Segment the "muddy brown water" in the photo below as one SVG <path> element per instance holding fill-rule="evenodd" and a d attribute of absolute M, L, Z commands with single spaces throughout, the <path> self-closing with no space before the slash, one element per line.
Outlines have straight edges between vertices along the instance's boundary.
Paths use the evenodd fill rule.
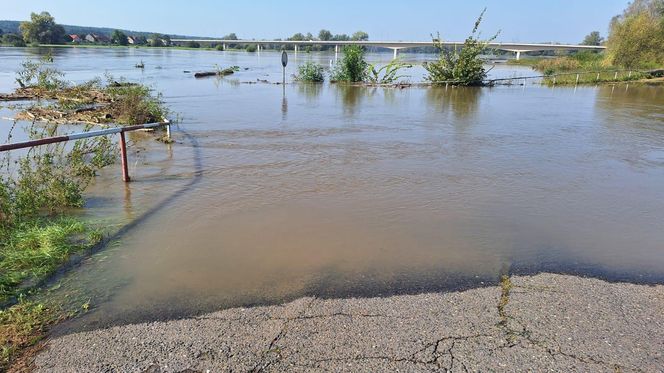
<path fill-rule="evenodd" d="M 657 281 L 664 278 L 664 88 L 625 85 L 552 89 L 535 85 L 476 89 L 442 88 L 383 89 L 301 84 L 245 84 L 260 79 L 280 81 L 279 54 L 266 52 L 259 55 L 237 52 L 56 49 L 56 61 L 73 80 L 84 80 L 105 71 L 154 85 L 181 122 L 174 132 L 177 143 L 169 147 L 139 135 L 131 135 L 130 172 L 134 180 L 129 186 L 119 182 L 119 167 L 108 168 L 87 191 L 87 207 L 82 216 L 116 230 L 129 225 L 110 245 L 61 278 L 52 294 L 59 297 L 75 288 L 88 298 L 94 309 L 65 327 L 69 331 L 157 319 L 187 316 L 228 307 L 280 302 L 304 295 L 332 297 L 380 295 L 450 289 L 493 281 L 506 270 L 555 270 Z M 0 85 L 11 87 L 13 71 L 25 56 L 38 50 L 0 49 Z M 197 80 L 187 73 L 211 68 L 215 64 L 248 67 L 231 78 Z M 532 74 L 527 68 L 499 66 L 490 74 L 503 77 Z M 300 54 L 291 66 L 311 58 L 327 65 L 332 54 Z M 389 61 L 389 55 L 370 55 L 372 61 Z M 414 69 L 411 80 L 421 80 L 422 69 Z M 12 122 L 2 121 L 1 136 Z M 146 70 L 132 68 L 143 59 Z M 420 60 L 427 57 L 406 55 L 405 59 Z"/>

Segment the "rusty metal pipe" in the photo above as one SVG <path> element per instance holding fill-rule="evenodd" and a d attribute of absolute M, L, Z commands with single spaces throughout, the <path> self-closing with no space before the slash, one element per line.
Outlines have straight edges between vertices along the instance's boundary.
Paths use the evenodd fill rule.
<path fill-rule="evenodd" d="M 123 181 L 129 182 L 130 178 L 128 172 L 127 154 L 126 147 L 126 141 L 124 133 L 144 129 L 150 129 L 165 126 L 169 127 L 169 137 L 170 135 L 170 121 L 166 120 L 165 122 L 129 126 L 112 128 L 102 130 L 59 136 L 9 144 L 4 144 L 0 145 L 0 152 L 32 147 L 87 138 L 116 134 L 120 133 L 120 146 L 122 162 Z"/>

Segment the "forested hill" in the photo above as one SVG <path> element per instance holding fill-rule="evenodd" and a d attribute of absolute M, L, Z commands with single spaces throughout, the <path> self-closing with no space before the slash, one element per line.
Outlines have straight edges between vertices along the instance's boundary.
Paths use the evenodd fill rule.
<path fill-rule="evenodd" d="M 113 28 L 66 25 L 61 25 L 64 27 L 66 34 L 75 34 L 79 35 L 92 34 L 104 35 L 109 37 L 115 29 Z M 19 21 L 0 20 L 0 29 L 5 33 L 19 33 L 19 26 L 21 22 Z M 138 31 L 125 30 L 119 29 L 127 35 L 136 36 L 141 36 L 148 37 L 155 34 L 155 32 Z M 197 37 L 183 35 L 179 35 L 167 34 L 172 38 L 189 38 L 193 39 Z"/>

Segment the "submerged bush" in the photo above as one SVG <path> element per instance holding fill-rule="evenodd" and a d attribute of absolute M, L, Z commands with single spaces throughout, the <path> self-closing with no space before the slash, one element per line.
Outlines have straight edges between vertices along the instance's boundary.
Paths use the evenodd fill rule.
<path fill-rule="evenodd" d="M 296 81 L 309 82 L 324 82 L 324 68 L 319 64 L 310 61 L 298 66 L 298 73 L 295 77 Z"/>
<path fill-rule="evenodd" d="M 439 33 L 437 38 L 433 38 L 433 46 L 440 51 L 439 61 L 425 63 L 424 66 L 428 73 L 427 80 L 434 84 L 445 83 L 467 86 L 471 86 L 482 85 L 488 73 L 484 67 L 484 63 L 480 57 L 488 48 L 488 44 L 497 38 L 497 34 L 487 40 L 479 40 L 478 35 L 479 28 L 486 10 L 486 8 L 480 15 L 476 21 L 471 34 L 465 41 L 461 51 L 457 52 L 456 48 L 452 50 L 446 47 L 443 43 Z"/>
<path fill-rule="evenodd" d="M 401 75 L 397 75 L 401 70 L 411 68 L 413 64 L 404 63 L 398 60 L 394 60 L 389 63 L 381 68 L 376 69 L 376 65 L 370 64 L 368 68 L 367 81 L 373 84 L 390 84 L 395 82 L 406 76 Z"/>
<path fill-rule="evenodd" d="M 116 87 L 109 87 L 105 90 L 111 97 L 112 101 L 109 107 L 109 111 L 113 119 L 116 123 L 129 125 L 160 122 L 164 120 L 166 115 L 166 111 L 163 107 L 160 95 L 153 96 L 150 89 L 146 86 L 133 84 L 122 84 Z"/>
<path fill-rule="evenodd" d="M 53 62 L 53 58 L 49 54 L 36 61 L 29 59 L 25 61 L 21 64 L 22 69 L 17 72 L 16 82 L 23 88 L 28 87 L 49 91 L 66 88 L 67 84 L 62 78 L 64 74 L 49 65 Z"/>
<path fill-rule="evenodd" d="M 343 57 L 341 62 L 334 67 L 336 68 L 332 71 L 331 80 L 337 82 L 362 82 L 366 79 L 368 63 L 366 61 L 364 56 L 365 52 L 363 47 L 354 45 L 343 47 Z"/>
<path fill-rule="evenodd" d="M 250 45 L 252 44 L 245 46 L 245 50 L 248 52 L 250 52 L 252 53 L 257 51 L 257 46 L 255 45 Z"/>

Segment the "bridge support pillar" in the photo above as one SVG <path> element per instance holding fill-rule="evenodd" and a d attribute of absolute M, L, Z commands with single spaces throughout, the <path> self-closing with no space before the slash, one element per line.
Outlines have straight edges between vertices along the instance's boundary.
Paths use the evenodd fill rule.
<path fill-rule="evenodd" d="M 338 60 L 339 46 L 337 45 L 335 45 L 335 63 Z"/>
<path fill-rule="evenodd" d="M 227 49 L 227 44 L 224 43 L 223 46 L 223 50 L 226 51 Z"/>
<path fill-rule="evenodd" d="M 516 60 L 520 60 L 521 51 L 516 51 Z"/>
<path fill-rule="evenodd" d="M 299 49 L 298 45 L 296 43 L 294 46 L 294 50 L 295 54 L 297 54 Z"/>
<path fill-rule="evenodd" d="M 260 53 L 261 49 L 261 48 L 260 44 L 257 44 L 257 52 Z"/>
<path fill-rule="evenodd" d="M 393 48 L 393 59 L 397 59 L 398 57 L 398 53 L 399 49 L 397 48 Z"/>

